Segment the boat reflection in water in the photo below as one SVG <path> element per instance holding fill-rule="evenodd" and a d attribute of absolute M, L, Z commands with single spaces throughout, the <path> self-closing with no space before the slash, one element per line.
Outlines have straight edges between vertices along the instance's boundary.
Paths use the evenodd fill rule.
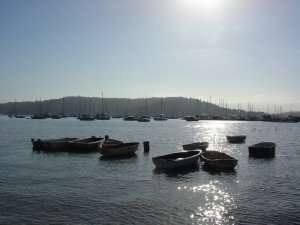
<path fill-rule="evenodd" d="M 207 184 L 202 185 L 198 186 L 189 187 L 185 186 L 178 186 L 177 189 L 180 192 L 189 192 L 199 194 L 199 201 L 201 204 L 190 216 L 191 221 L 192 219 L 192 224 L 203 225 L 215 225 L 234 224 L 234 220 L 233 211 L 236 207 L 233 196 L 227 192 L 221 187 L 221 183 L 217 181 L 212 181 Z"/>

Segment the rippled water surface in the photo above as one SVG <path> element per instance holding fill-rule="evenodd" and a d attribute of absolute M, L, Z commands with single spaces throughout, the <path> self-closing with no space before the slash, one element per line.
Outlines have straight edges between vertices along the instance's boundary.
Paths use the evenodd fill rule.
<path fill-rule="evenodd" d="M 180 120 L 170 120 L 166 122 L 136 123 L 120 120 L 83 122 L 72 118 L 57 120 L 41 120 L 11 119 L 0 116 L 0 225 L 13 224 L 79 224 L 144 225 L 223 224 L 272 224 L 277 225 L 300 224 L 300 124 L 285 124 L 254 122 L 231 122 L 213 121 L 187 122 Z M 136 157 L 109 161 L 100 159 L 99 154 L 37 153 L 32 151 L 30 138 L 81 137 L 106 134 L 125 141 L 150 141 L 151 151 L 146 156 L 141 148 Z M 237 158 L 239 162 L 235 172 L 227 173 L 210 173 L 201 169 L 192 171 L 188 170 L 168 174 L 155 172 L 151 157 L 181 150 L 181 145 L 195 141 L 210 141 L 210 149 L 223 151 Z M 254 160 L 248 158 L 247 146 L 261 141 L 272 141 L 278 144 L 276 159 L 271 160 Z M 225 135 L 244 134 L 248 136 L 246 144 L 240 145 L 231 145 L 226 143 Z"/>

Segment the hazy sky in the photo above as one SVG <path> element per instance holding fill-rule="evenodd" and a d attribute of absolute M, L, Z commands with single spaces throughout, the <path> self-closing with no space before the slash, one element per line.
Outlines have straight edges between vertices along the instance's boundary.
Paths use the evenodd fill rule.
<path fill-rule="evenodd" d="M 300 0 L 140 0 L 52 0 L 44 1 L 18 0 L 1 0 L 0 8 L 0 101 L 31 100 L 75 95 L 92 96 L 99 96 L 103 89 L 105 97 L 130 97 L 175 96 L 200 97 L 207 99 L 212 95 L 215 99 L 222 98 L 232 102 L 250 102 L 260 104 L 281 104 L 290 108 L 300 108 L 300 76 Z"/>

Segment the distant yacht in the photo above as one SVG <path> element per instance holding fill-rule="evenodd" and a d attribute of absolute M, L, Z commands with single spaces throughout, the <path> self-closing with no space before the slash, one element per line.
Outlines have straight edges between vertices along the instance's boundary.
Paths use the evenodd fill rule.
<path fill-rule="evenodd" d="M 146 115 L 144 115 L 140 117 L 136 120 L 139 122 L 150 122 L 151 121 L 151 117 Z"/>
<path fill-rule="evenodd" d="M 101 113 L 96 115 L 95 118 L 97 120 L 110 120 L 111 118 L 111 116 L 109 114 L 105 113 L 105 108 L 103 94 L 102 92 L 101 105 L 102 111 Z"/>
<path fill-rule="evenodd" d="M 168 119 L 164 114 L 160 114 L 160 115 L 153 118 L 155 121 L 167 121 Z"/>
<path fill-rule="evenodd" d="M 80 115 L 78 117 L 79 120 L 84 121 L 91 121 L 95 120 L 95 117 L 90 115 L 84 114 Z"/>
<path fill-rule="evenodd" d="M 135 116 L 127 115 L 128 116 L 124 116 L 123 120 L 124 118 L 124 121 L 136 121 L 139 119 Z"/>
<path fill-rule="evenodd" d="M 159 116 L 155 116 L 153 119 L 156 121 L 167 121 L 168 119 L 164 113 L 162 112 L 164 111 L 163 108 L 163 99 L 161 99 L 161 114 Z"/>

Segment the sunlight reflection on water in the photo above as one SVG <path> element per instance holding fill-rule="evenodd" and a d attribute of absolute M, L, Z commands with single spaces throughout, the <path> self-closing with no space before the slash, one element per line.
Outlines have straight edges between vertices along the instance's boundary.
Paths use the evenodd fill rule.
<path fill-rule="evenodd" d="M 197 207 L 194 212 L 190 216 L 191 221 L 192 219 L 192 224 L 197 225 L 206 225 L 213 224 L 217 225 L 226 224 L 234 224 L 234 216 L 230 214 L 236 207 L 233 196 L 232 197 L 229 193 L 222 189 L 220 181 L 212 181 L 207 184 L 196 186 L 189 187 L 187 186 L 178 186 L 177 189 L 179 191 L 186 191 L 195 193 L 199 193 L 204 203 Z"/>

